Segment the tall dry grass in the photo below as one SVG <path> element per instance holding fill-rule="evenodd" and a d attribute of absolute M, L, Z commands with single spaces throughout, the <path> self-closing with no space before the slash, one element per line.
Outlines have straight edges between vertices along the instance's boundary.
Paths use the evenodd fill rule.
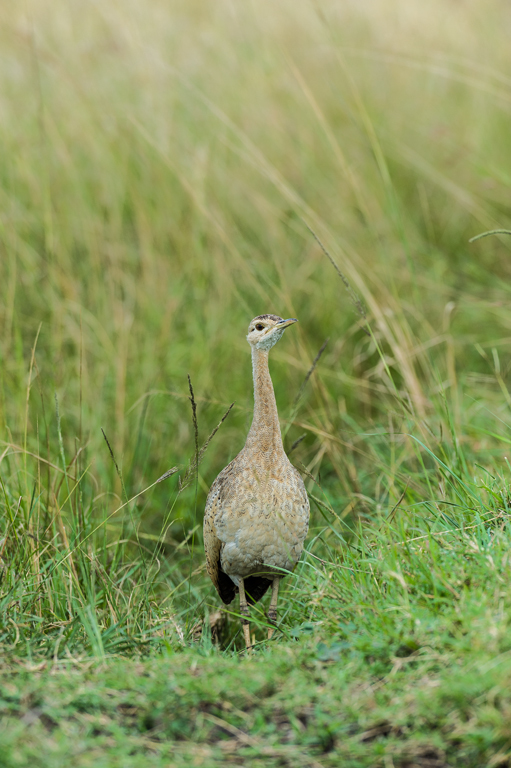
<path fill-rule="evenodd" d="M 358 524 L 448 491 L 433 455 L 462 477 L 473 477 L 478 463 L 506 483 L 502 443 L 508 441 L 509 242 L 503 237 L 468 243 L 482 229 L 509 226 L 510 9 L 505 2 L 384 2 L 339 4 L 198 2 L 81 4 L 52 0 L 50 6 L 30 1 L 0 6 L 0 249 L 0 407 L 4 590 L 4 640 L 19 647 L 19 625 L 54 653 L 59 636 L 102 652 L 118 643 L 159 644 L 167 631 L 176 643 L 213 599 L 203 574 L 200 532 L 202 509 L 209 482 L 243 444 L 253 402 L 245 327 L 253 315 L 271 310 L 301 320 L 274 352 L 272 369 L 286 442 L 295 463 L 309 475 L 309 490 L 318 500 L 310 538 L 322 557 L 326 524 L 341 554 L 340 538 L 357 536 Z M 180 491 L 177 476 L 155 485 L 166 469 L 193 465 L 194 439 L 186 374 L 191 376 L 198 408 L 199 438 L 204 442 L 232 401 L 235 406 L 206 452 L 195 483 Z M 328 337 L 326 349 L 297 402 L 296 397 L 318 351 Z M 321 241 L 349 285 L 348 291 L 320 245 Z"/>

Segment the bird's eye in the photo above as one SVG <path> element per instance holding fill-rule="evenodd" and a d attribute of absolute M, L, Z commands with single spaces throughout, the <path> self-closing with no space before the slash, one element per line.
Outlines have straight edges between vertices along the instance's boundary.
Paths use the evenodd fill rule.
<path fill-rule="evenodd" d="M 260 324 L 258 324 L 254 327 L 256 327 L 256 330 L 260 331 L 264 330 L 264 325 Z"/>

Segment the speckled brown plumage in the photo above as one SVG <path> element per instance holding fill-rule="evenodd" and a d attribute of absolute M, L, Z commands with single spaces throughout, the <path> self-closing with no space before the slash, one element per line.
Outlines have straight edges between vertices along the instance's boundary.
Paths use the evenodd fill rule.
<path fill-rule="evenodd" d="M 211 488 L 207 500 L 204 521 L 204 539 L 208 572 L 223 602 L 230 604 L 239 588 L 241 614 L 247 616 L 246 602 L 256 603 L 273 583 L 270 621 L 274 622 L 279 579 L 295 567 L 303 549 L 303 543 L 308 530 L 309 502 L 302 479 L 285 454 L 282 442 L 274 393 L 268 366 L 269 349 L 282 337 L 285 328 L 296 320 L 285 320 L 275 315 L 259 315 L 251 322 L 247 338 L 252 348 L 254 391 L 254 417 L 244 448 L 218 476 Z M 249 647 L 250 639 L 246 629 L 245 638 Z"/>

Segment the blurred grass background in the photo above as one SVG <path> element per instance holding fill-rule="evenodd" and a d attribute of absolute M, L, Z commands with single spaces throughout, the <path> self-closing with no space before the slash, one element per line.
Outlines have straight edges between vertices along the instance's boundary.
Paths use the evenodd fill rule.
<path fill-rule="evenodd" d="M 509 10 L 504 3 L 440 3 L 424 8 L 417 3 L 325 4 L 150 3 L 77 4 L 55 1 L 49 10 L 36 3 L 2 7 L 1 84 L 1 383 L 2 477 L 22 528 L 55 526 L 55 517 L 77 537 L 105 522 L 91 540 L 167 536 L 175 546 L 198 525 L 210 481 L 243 445 L 252 405 L 249 351 L 243 336 L 250 318 L 266 310 L 300 318 L 300 324 L 274 352 L 272 369 L 287 446 L 306 435 L 292 455 L 329 488 L 338 508 L 365 515 L 393 507 L 405 487 L 407 473 L 421 467 L 407 432 L 445 443 L 448 453 L 464 442 L 483 464 L 496 445 L 486 432 L 506 434 L 509 404 L 506 383 L 509 360 L 509 240 L 492 238 L 469 245 L 468 238 L 487 228 L 509 225 Z M 113 515 L 125 498 L 101 430 L 105 430 L 131 498 L 172 466 L 186 466 L 195 449 L 186 375 L 190 373 L 199 405 L 199 429 L 203 441 L 233 400 L 236 406 L 200 466 L 197 501 L 193 486 L 176 498 L 177 478 L 165 482 Z M 365 307 L 372 338 L 360 327 L 366 324 L 306 224 L 321 238 Z M 296 409 L 292 403 L 324 339 L 330 341 Z M 396 436 L 370 439 L 358 434 L 377 431 Z M 74 478 L 62 483 L 63 461 Z M 62 447 L 59 443 L 56 402 L 60 411 Z"/>
<path fill-rule="evenodd" d="M 255 314 L 273 312 L 301 320 L 273 352 L 271 367 L 286 445 L 295 464 L 303 470 L 314 499 L 308 559 L 283 594 L 284 627 L 290 632 L 319 618 L 335 635 L 341 590 L 351 590 L 352 609 L 361 586 L 347 573 L 343 589 L 318 564 L 385 560 L 388 543 L 441 530 L 474 527 L 500 518 L 508 508 L 509 380 L 511 240 L 502 235 L 468 244 L 469 238 L 487 229 L 510 226 L 511 8 L 504 1 L 319 3 L 305 1 L 257 2 L 87 2 L 0 4 L 0 312 L 1 644 L 13 654 L 100 656 L 179 647 L 197 639 L 202 618 L 215 610 L 216 596 L 204 572 L 201 536 L 202 512 L 209 484 L 243 445 L 251 419 L 252 389 L 246 326 Z M 234 408 L 210 444 L 195 479 L 189 468 L 195 452 L 187 374 L 193 382 L 202 444 L 233 401 Z M 406 548 L 410 571 L 429 579 L 420 557 Z M 316 233 L 352 287 L 348 292 L 309 227 Z M 301 385 L 325 339 L 329 342 L 302 394 Z M 236 647 L 237 622 L 234 618 L 222 648 Z M 481 602 L 488 575 L 482 571 L 472 600 Z M 180 470 L 159 485 L 154 482 L 172 466 Z M 507 528 L 499 549 L 506 569 Z M 351 293 L 358 296 L 367 316 L 362 318 Z M 105 430 L 119 473 L 100 430 Z M 384 567 L 399 569 L 400 555 Z M 464 548 L 456 562 L 464 570 Z"/>

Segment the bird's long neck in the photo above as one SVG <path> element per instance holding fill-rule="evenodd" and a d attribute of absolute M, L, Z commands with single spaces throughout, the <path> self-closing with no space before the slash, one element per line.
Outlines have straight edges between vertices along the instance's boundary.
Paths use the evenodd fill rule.
<path fill-rule="evenodd" d="M 252 356 L 254 391 L 254 414 L 252 424 L 247 437 L 246 448 L 252 448 L 259 453 L 270 456 L 276 453 L 284 453 L 276 403 L 273 387 L 268 365 L 268 351 L 252 348 Z"/>

